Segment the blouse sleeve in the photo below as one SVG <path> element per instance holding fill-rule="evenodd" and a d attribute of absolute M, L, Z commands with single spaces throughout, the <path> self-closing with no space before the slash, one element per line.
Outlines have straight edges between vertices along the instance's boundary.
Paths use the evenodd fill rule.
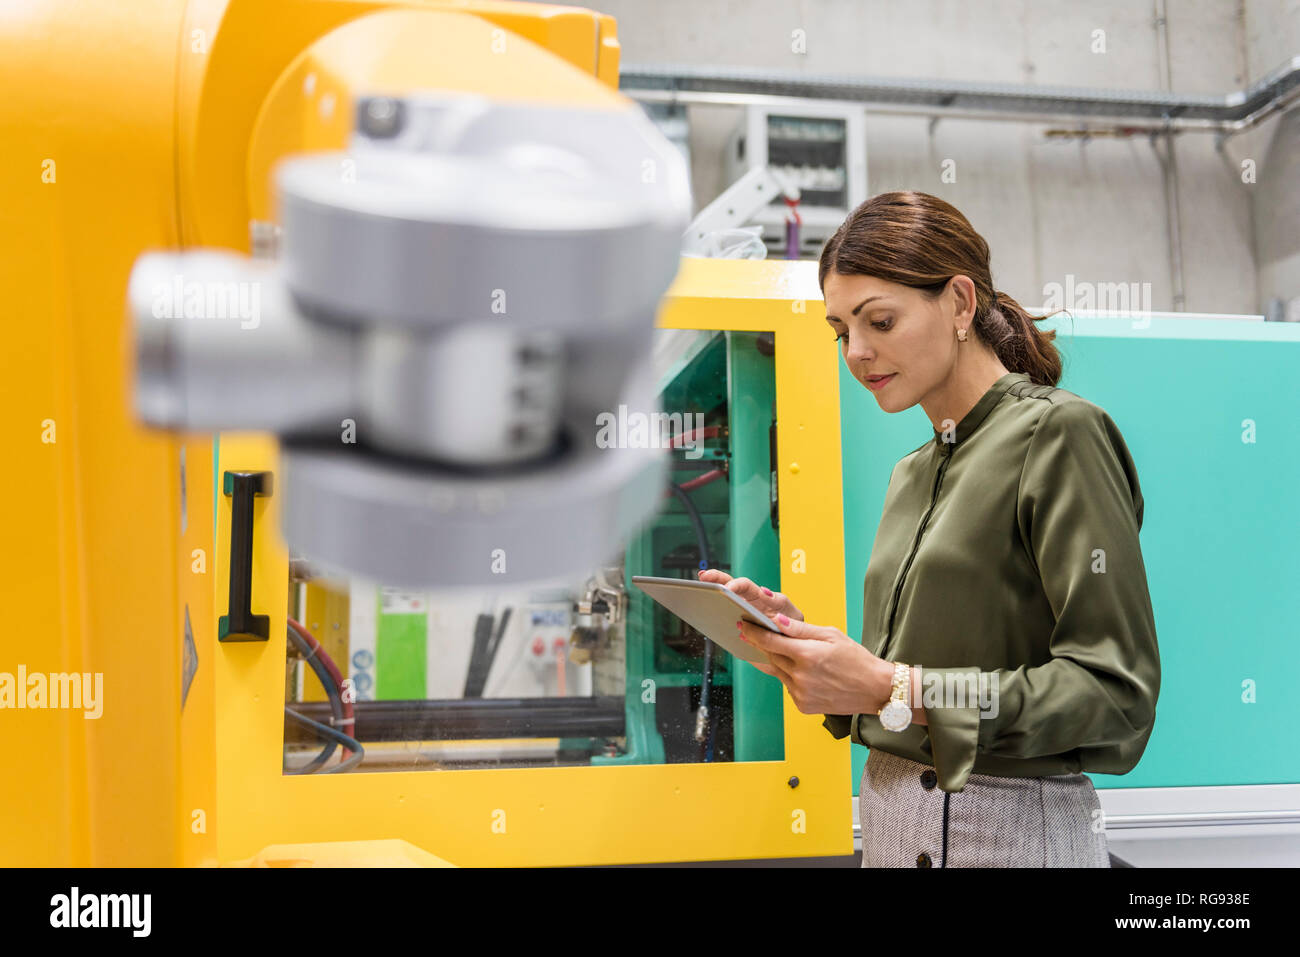
<path fill-rule="evenodd" d="M 866 742 L 861 739 L 858 733 L 858 714 L 849 715 L 833 714 L 826 714 L 824 718 L 823 725 L 831 734 L 837 740 L 848 736 L 853 743 L 866 746 Z M 883 523 L 885 510 L 889 507 L 890 498 L 895 488 L 894 482 L 900 464 L 904 460 L 900 459 L 892 468 L 887 484 L 885 501 L 882 511 L 881 523 Z M 876 541 L 879 537 L 880 530 L 878 525 L 876 535 Z M 871 550 L 875 551 L 875 539 Z"/>
<path fill-rule="evenodd" d="M 1155 624 L 1139 542 L 1143 503 L 1134 463 L 1115 423 L 1103 409 L 1084 400 L 1055 404 L 1039 419 L 1024 462 L 1016 508 L 1017 527 L 1056 621 L 1051 626 L 1048 661 L 982 673 L 979 668 L 922 668 L 922 699 L 940 788 L 960 792 L 970 774 L 977 752 L 1003 757 L 1024 758 L 1070 753 L 1076 749 L 1123 747 L 1124 766 L 1106 770 L 1124 774 L 1137 763 L 1153 726 L 1160 674 Z M 977 694 L 943 694 L 959 685 Z"/>
<path fill-rule="evenodd" d="M 826 714 L 824 718 L 823 725 L 832 735 L 836 739 L 841 739 L 851 734 L 852 728 L 856 721 L 856 715 L 838 715 Z M 856 734 L 853 739 L 857 741 Z"/>

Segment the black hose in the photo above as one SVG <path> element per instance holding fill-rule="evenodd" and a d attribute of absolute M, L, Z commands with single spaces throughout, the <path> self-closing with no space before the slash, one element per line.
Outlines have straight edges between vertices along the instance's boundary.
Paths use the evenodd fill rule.
<path fill-rule="evenodd" d="M 706 740 L 701 743 L 702 760 L 709 762 L 712 758 L 713 733 L 715 724 L 713 714 L 709 708 L 711 687 L 714 667 L 713 660 L 713 642 L 706 637 L 702 670 L 700 706 L 707 716 Z M 670 489 L 682 505 L 694 529 L 702 568 L 710 567 L 713 563 L 707 536 L 702 519 L 697 508 L 687 492 L 676 483 L 669 483 Z"/>
<path fill-rule="evenodd" d="M 333 744 L 340 744 L 353 752 L 351 756 L 334 767 L 325 770 L 319 773 L 336 773 L 354 768 L 364 757 L 364 750 L 358 741 L 337 730 L 298 713 L 286 705 L 284 710 L 286 715 L 306 727 L 317 732 Z M 288 773 L 304 773 L 301 771 Z"/>
<path fill-rule="evenodd" d="M 298 652 L 307 662 L 317 676 L 325 691 L 336 724 L 343 719 L 343 703 L 332 678 L 324 664 L 314 652 L 311 647 L 293 627 L 289 625 L 287 632 L 290 641 Z M 286 769 L 285 774 L 300 774 L 313 773 L 327 762 L 338 746 L 337 740 L 331 737 L 326 737 L 322 750 L 312 761 L 300 768 L 292 770 Z"/>
<path fill-rule="evenodd" d="M 669 488 L 681 503 L 691 522 L 695 533 L 702 563 L 704 567 L 712 566 L 712 559 L 704 526 L 698 510 L 687 492 L 675 483 L 669 483 Z"/>

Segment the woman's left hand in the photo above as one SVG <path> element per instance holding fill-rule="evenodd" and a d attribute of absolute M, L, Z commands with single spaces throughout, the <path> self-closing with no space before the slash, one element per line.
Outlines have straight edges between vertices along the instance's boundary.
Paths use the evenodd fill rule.
<path fill-rule="evenodd" d="M 783 630 L 779 634 L 746 621 L 738 621 L 740 634 L 768 657 L 771 665 L 755 664 L 756 668 L 783 681 L 799 711 L 806 714 L 840 714 L 877 713 L 889 697 L 893 665 L 874 655 L 859 643 L 836 628 L 815 625 L 778 615 L 774 620 Z"/>

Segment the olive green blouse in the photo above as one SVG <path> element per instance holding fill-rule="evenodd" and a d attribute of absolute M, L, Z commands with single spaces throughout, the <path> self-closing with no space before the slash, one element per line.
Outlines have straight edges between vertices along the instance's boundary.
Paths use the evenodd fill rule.
<path fill-rule="evenodd" d="M 923 708 L 929 726 L 914 722 L 900 733 L 884 729 L 876 714 L 828 715 L 823 723 L 833 735 L 935 767 L 940 789 L 961 792 L 971 772 L 1012 777 L 1069 774 L 1079 772 L 1126 773 L 1138 763 L 1153 728 L 1161 672 L 1154 621 L 1139 540 L 1144 505 L 1134 463 L 1116 424 L 1102 408 L 1066 390 L 1034 384 L 1026 373 L 1002 376 L 964 417 L 898 462 L 893 469 L 864 581 L 863 644 L 883 659 L 921 666 Z"/>

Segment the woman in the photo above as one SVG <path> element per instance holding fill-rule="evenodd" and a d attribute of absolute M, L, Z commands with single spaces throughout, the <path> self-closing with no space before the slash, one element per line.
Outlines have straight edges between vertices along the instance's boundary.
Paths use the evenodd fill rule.
<path fill-rule="evenodd" d="M 787 596 L 709 568 L 699 578 L 727 585 L 777 621 L 782 634 L 738 622 L 740 634 L 766 653 L 771 664 L 757 666 L 782 680 L 801 713 L 826 713 L 825 727 L 870 748 L 860 788 L 863 866 L 1110 866 L 1099 800 L 1086 772 L 1127 773 L 1138 761 L 1152 732 L 1160 673 L 1154 621 L 1139 540 L 1144 505 L 1133 460 L 1115 423 L 1101 407 L 1056 386 L 1062 366 L 1052 339 L 1018 303 L 991 285 L 988 244 L 952 205 L 922 192 L 893 192 L 877 196 L 856 208 L 822 250 L 819 274 L 827 316 L 848 367 L 887 413 L 922 404 L 934 436 L 894 465 L 865 577 L 862 644 L 831 627 L 808 624 Z"/>

